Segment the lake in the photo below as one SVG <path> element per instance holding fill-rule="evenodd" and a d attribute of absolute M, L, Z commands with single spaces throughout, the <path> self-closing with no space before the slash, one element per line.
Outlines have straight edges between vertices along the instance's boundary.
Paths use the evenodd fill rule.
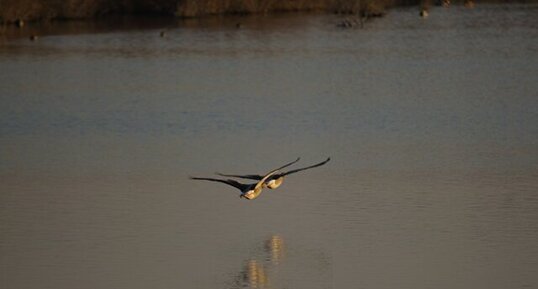
<path fill-rule="evenodd" d="M 214 17 L 186 20 L 135 20 L 70 22 L 27 25 L 23 30 L 12 28 L 0 42 L 0 282 L 5 289 L 40 288 L 118 289 L 159 288 L 327 288 L 402 289 L 453 288 L 538 288 L 538 4 L 478 5 L 473 9 L 433 7 L 427 20 L 419 17 L 417 7 L 392 9 L 386 17 L 366 22 L 362 28 L 344 29 L 336 27 L 343 16 L 319 14 L 289 14 L 248 17 Z M 189 180 L 189 176 L 215 177 L 214 173 L 262 174 L 300 157 L 290 170 L 331 159 L 326 165 L 286 177 L 282 186 L 275 190 L 265 189 L 257 200 L 240 200 L 238 189 L 218 183 Z M 25 33 L 39 32 L 39 40 L 31 42 Z"/>

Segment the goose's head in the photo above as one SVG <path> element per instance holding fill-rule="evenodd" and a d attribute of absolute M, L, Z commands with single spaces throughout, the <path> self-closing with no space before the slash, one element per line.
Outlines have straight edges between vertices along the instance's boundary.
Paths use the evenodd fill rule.
<path fill-rule="evenodd" d="M 244 198 L 248 200 L 252 200 L 258 197 L 260 194 L 262 190 L 262 189 L 260 186 L 259 188 L 255 188 L 247 191 L 241 194 L 240 197 L 240 198 Z"/>
<path fill-rule="evenodd" d="M 266 185 L 266 181 L 270 178 L 277 172 L 278 172 L 278 169 L 277 169 L 270 172 L 266 175 L 257 183 L 252 185 L 240 195 L 241 198 L 245 198 L 249 200 L 253 200 L 259 196 L 262 190 Z"/>

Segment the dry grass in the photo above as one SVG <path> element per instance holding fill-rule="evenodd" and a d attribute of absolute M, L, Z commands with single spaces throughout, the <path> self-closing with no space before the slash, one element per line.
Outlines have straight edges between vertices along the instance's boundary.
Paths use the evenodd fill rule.
<path fill-rule="evenodd" d="M 366 16 L 382 15 L 387 7 L 395 5 L 419 5 L 436 0 L 0 0 L 0 23 L 13 22 L 19 19 L 26 20 L 35 20 L 57 18 L 73 19 L 94 17 L 100 15 L 116 13 L 122 14 L 141 13 L 152 13 L 174 15 L 181 17 L 196 17 L 205 15 L 226 13 L 235 14 L 267 13 L 277 11 L 323 11 L 348 14 L 353 13 L 360 13 Z M 515 2 L 511 0 L 478 0 L 475 2 Z M 538 0 L 519 0 L 516 2 L 537 2 Z M 465 0 L 453 0 L 453 3 L 462 2 Z"/>
<path fill-rule="evenodd" d="M 326 11 L 346 14 L 370 11 L 381 13 L 390 5 L 397 0 L 186 0 L 178 2 L 175 15 L 182 17 L 194 17 L 211 14 L 219 14 L 226 13 L 239 14 L 264 13 L 278 11 Z"/>
<path fill-rule="evenodd" d="M 398 0 L 0 0 L 0 22 L 14 22 L 19 19 L 27 20 L 56 19 L 66 19 L 87 18 L 105 14 L 120 13 L 153 13 L 175 15 L 179 17 L 195 17 L 214 14 L 243 14 L 291 11 L 325 11 L 339 13 L 356 13 L 369 10 L 382 11 L 389 5 Z"/>
<path fill-rule="evenodd" d="M 0 18 L 2 22 L 12 22 L 20 19 L 25 20 L 35 20 L 55 18 L 83 18 L 96 15 L 106 6 L 107 0 L 0 0 Z"/>
<path fill-rule="evenodd" d="M 177 3 L 175 14 L 181 17 L 193 17 L 211 14 L 221 14 L 223 13 L 238 14 L 265 13 L 275 11 L 296 11 L 319 10 L 326 8 L 326 2 L 332 2 L 332 0 L 184 0 Z"/>
<path fill-rule="evenodd" d="M 323 11 L 347 14 L 355 14 L 360 13 L 366 16 L 373 16 L 382 15 L 387 7 L 395 5 L 418 5 L 425 2 L 435 0 L 0 0 L 0 23 L 13 22 L 20 20 L 62 19 L 87 18 L 107 14 L 152 13 L 174 15 L 181 17 L 195 17 L 214 14 L 240 14 L 265 13 L 279 11 Z M 482 0 L 489 2 L 506 2 L 509 0 Z M 538 0 L 519 0 L 523 2 L 537 2 Z M 454 0 L 451 2 L 459 2 L 459 0 Z"/>

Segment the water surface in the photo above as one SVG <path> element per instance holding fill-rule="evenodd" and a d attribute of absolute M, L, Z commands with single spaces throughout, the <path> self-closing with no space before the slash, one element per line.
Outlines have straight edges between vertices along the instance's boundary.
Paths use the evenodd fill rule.
<path fill-rule="evenodd" d="M 335 25 L 342 18 L 332 15 L 285 15 L 155 22 L 109 26 L 93 23 L 56 23 L 35 43 L 24 37 L 0 41 L 0 282 L 6 288 L 486 288 L 538 288 L 538 109 L 538 8 L 534 5 L 479 5 L 472 10 L 457 7 L 432 9 L 429 19 L 421 19 L 416 8 L 393 9 L 387 17 L 368 22 L 363 29 L 340 30 Z M 262 173 L 301 156 L 298 166 L 313 164 L 331 156 L 333 160 L 323 167 L 290 176 L 278 190 L 264 191 L 256 201 L 239 200 L 239 192 L 222 184 L 190 181 L 189 175 L 210 176 L 216 171 L 232 173 Z"/>

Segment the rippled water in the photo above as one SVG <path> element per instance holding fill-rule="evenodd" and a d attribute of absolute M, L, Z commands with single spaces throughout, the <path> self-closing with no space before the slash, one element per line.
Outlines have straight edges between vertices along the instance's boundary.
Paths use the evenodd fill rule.
<path fill-rule="evenodd" d="M 480 5 L 470 10 L 458 7 L 432 9 L 429 19 L 420 19 L 416 8 L 394 9 L 387 17 L 369 22 L 361 29 L 340 30 L 336 26 L 341 17 L 330 15 L 290 15 L 153 22 L 110 29 L 102 24 L 79 22 L 27 28 L 44 33 L 36 43 L 20 37 L 0 42 L 0 284 L 7 289 L 32 288 L 470 288 L 538 288 L 538 134 L 538 7 L 534 5 Z M 239 200 L 239 190 L 218 183 L 189 181 L 188 176 L 212 176 L 215 171 L 234 173 L 263 173 L 301 156 L 297 167 L 313 164 L 332 156 L 328 165 L 289 176 L 278 190 L 267 190 L 255 201 Z M 160 30 L 166 25 L 166 37 L 160 38 Z"/>

